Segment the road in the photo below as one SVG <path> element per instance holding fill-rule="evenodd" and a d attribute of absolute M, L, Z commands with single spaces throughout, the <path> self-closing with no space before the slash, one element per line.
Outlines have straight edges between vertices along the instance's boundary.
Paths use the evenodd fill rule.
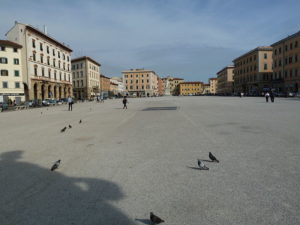
<path fill-rule="evenodd" d="M 169 97 L 130 99 L 127 111 L 122 109 L 121 100 L 108 100 L 104 103 L 91 102 L 74 104 L 73 111 L 69 112 L 66 105 L 53 107 L 12 112 L 0 113 L 0 135 L 1 139 L 0 158 L 0 225 L 82 225 L 103 224 L 108 225 L 149 224 L 149 212 L 153 212 L 165 220 L 165 224 L 180 225 L 221 225 L 226 224 L 235 225 L 291 225 L 300 224 L 300 112 L 300 99 L 275 99 L 275 103 L 266 103 L 264 98 L 211 97 L 194 97 Z M 207 160 L 211 150 L 221 163 L 204 162 L 210 169 L 205 171 L 197 170 L 197 159 Z M 59 169 L 53 172 L 49 170 L 53 163 L 59 159 L 63 160 Z M 61 134 L 60 129 L 69 124 L 73 126 Z"/>

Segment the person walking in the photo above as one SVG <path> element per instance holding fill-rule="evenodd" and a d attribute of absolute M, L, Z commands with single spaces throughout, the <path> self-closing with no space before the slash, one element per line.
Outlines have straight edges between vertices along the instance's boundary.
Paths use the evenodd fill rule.
<path fill-rule="evenodd" d="M 128 102 L 126 96 L 123 97 L 123 101 L 122 101 L 124 106 L 123 107 L 124 110 L 126 108 L 127 110 L 127 104 Z"/>
<path fill-rule="evenodd" d="M 68 106 L 69 106 L 68 110 L 71 111 L 72 111 L 73 100 L 71 96 L 68 96 Z"/>
<path fill-rule="evenodd" d="M 269 100 L 270 95 L 268 91 L 265 95 L 266 101 L 267 103 Z"/>
<path fill-rule="evenodd" d="M 275 96 L 273 92 L 271 92 L 270 95 L 271 102 L 274 103 L 274 100 Z"/>

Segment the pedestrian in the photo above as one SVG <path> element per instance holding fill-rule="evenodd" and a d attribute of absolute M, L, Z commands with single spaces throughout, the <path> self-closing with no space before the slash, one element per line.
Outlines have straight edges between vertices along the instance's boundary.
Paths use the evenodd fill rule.
<path fill-rule="evenodd" d="M 127 110 L 127 104 L 128 102 L 126 96 L 123 97 L 123 101 L 122 101 L 124 106 L 123 107 L 124 110 L 126 108 Z"/>
<path fill-rule="evenodd" d="M 273 92 L 271 90 L 270 96 L 271 102 L 274 103 L 274 100 L 275 96 Z"/>
<path fill-rule="evenodd" d="M 269 100 L 270 95 L 268 91 L 265 95 L 266 101 L 267 103 Z"/>
<path fill-rule="evenodd" d="M 104 103 L 104 97 L 105 96 L 101 95 L 100 102 L 103 103 Z"/>
<path fill-rule="evenodd" d="M 68 110 L 71 111 L 72 111 L 73 100 L 71 96 L 68 96 L 68 106 L 69 106 Z"/>

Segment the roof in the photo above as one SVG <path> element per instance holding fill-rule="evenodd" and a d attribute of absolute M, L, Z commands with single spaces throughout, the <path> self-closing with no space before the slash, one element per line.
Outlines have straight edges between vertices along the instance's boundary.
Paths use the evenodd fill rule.
<path fill-rule="evenodd" d="M 81 56 L 83 57 L 79 57 L 71 60 L 71 63 L 80 61 L 84 60 L 88 60 L 99 66 L 101 66 L 101 64 L 91 58 L 87 56 Z"/>
<path fill-rule="evenodd" d="M 200 82 L 197 81 L 193 82 L 183 82 L 178 85 L 185 84 L 203 84 L 203 82 Z"/>
<path fill-rule="evenodd" d="M 100 78 L 105 78 L 110 79 L 110 78 L 105 76 L 102 74 L 101 73 Z"/>
<path fill-rule="evenodd" d="M 218 74 L 225 70 L 225 69 L 230 68 L 234 68 L 234 65 L 230 65 L 228 66 L 227 66 L 223 68 L 219 71 L 216 73 Z"/>
<path fill-rule="evenodd" d="M 29 25 L 24 25 L 26 26 L 26 30 L 27 29 L 38 34 L 44 38 L 48 40 L 53 42 L 62 48 L 70 52 L 72 52 L 72 49 L 71 49 L 62 43 L 51 37 L 42 32 L 35 28 Z"/>
<path fill-rule="evenodd" d="M 217 78 L 209 78 L 209 80 L 217 80 Z"/>
<path fill-rule="evenodd" d="M 16 48 L 22 48 L 22 45 L 17 44 L 17 43 L 6 40 L 0 40 L 0 45 L 8 46 Z"/>
<path fill-rule="evenodd" d="M 286 41 L 296 37 L 300 36 L 300 31 L 297 32 L 285 38 L 278 41 L 271 45 L 272 47 Z"/>
<path fill-rule="evenodd" d="M 233 60 L 233 62 L 234 62 L 254 52 L 259 51 L 271 51 L 274 49 L 270 46 L 262 46 L 258 47 L 254 49 L 253 49 L 246 53 L 240 56 Z"/>
<path fill-rule="evenodd" d="M 173 80 L 185 80 L 182 78 L 173 78 Z"/>
<path fill-rule="evenodd" d="M 117 86 L 119 85 L 112 82 L 110 82 L 110 85 L 114 85 Z"/>
<path fill-rule="evenodd" d="M 121 72 L 124 73 L 140 73 L 143 72 L 141 73 L 146 72 L 153 72 L 154 74 L 156 73 L 152 70 L 138 69 L 131 69 L 129 70 L 125 70 Z"/>

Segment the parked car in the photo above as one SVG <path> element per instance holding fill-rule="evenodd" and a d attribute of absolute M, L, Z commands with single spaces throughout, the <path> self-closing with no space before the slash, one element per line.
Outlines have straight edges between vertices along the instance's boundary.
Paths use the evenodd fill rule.
<path fill-rule="evenodd" d="M 57 104 L 57 100 L 53 99 L 49 99 L 47 100 L 50 106 L 51 104 L 52 106 Z"/>
<path fill-rule="evenodd" d="M 68 100 L 67 98 L 62 98 L 58 101 L 60 101 L 65 104 L 69 101 Z"/>
<path fill-rule="evenodd" d="M 38 100 L 31 100 L 26 102 L 23 104 L 30 107 L 35 107 L 39 106 Z"/>
<path fill-rule="evenodd" d="M 45 106 L 49 106 L 50 105 L 49 100 L 45 99 L 42 101 L 42 105 Z"/>
<path fill-rule="evenodd" d="M 294 97 L 295 95 L 295 93 L 291 92 L 287 92 L 286 95 L 288 97 Z"/>

